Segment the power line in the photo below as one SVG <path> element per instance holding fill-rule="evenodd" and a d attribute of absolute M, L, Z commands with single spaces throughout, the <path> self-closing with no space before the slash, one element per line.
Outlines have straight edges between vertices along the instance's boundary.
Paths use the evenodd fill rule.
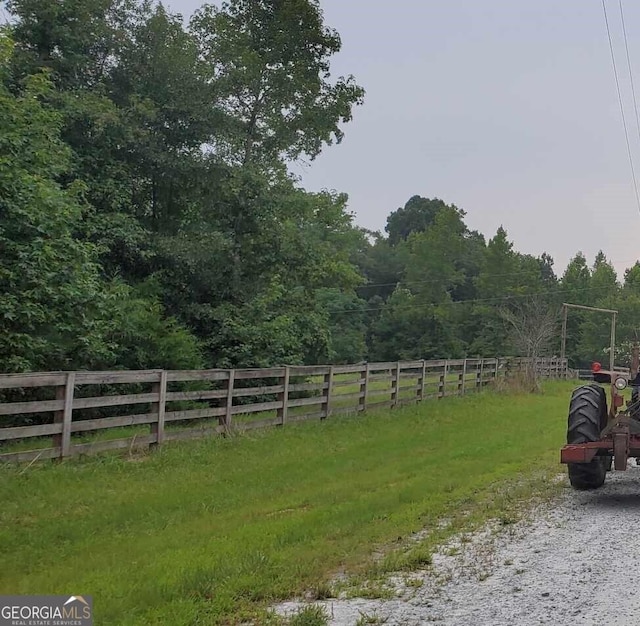
<path fill-rule="evenodd" d="M 436 279 L 412 280 L 400 280 L 388 283 L 365 283 L 356 287 L 357 290 L 368 288 L 395 287 L 407 287 L 413 285 L 433 284 L 442 283 L 443 279 L 440 278 Z M 530 276 L 536 278 L 542 278 L 541 273 L 534 269 L 515 272 L 496 274 L 486 274 L 470 276 L 466 276 L 465 279 L 470 278 L 473 280 L 482 276 L 482 278 L 503 278 L 519 276 Z M 636 263 L 640 263 L 640 258 L 637 257 L 632 259 L 620 260 L 606 259 L 610 265 L 631 263 L 633 264 L 625 269 L 631 269 Z M 561 281 L 563 276 L 554 274 L 556 280 Z M 587 265 L 587 269 L 591 272 L 591 268 Z M 464 283 L 459 284 L 464 286 Z"/>
<path fill-rule="evenodd" d="M 624 40 L 628 71 L 629 75 L 636 122 L 636 126 L 640 140 L 640 116 L 639 116 L 632 69 L 628 44 L 628 40 L 622 0 L 619 0 L 619 6 Z"/>
<path fill-rule="evenodd" d="M 603 11 L 611 56 L 614 75 L 624 131 L 628 155 L 638 210 L 640 213 L 640 196 L 638 189 L 635 171 L 630 144 L 626 119 L 620 87 L 612 40 L 607 13 L 606 4 L 605 0 L 602 0 Z"/>
<path fill-rule="evenodd" d="M 481 298 L 434 303 L 418 304 L 390 307 L 394 310 L 433 308 L 445 306 L 454 306 L 468 304 L 498 304 L 505 302 L 526 298 L 536 298 L 546 296 L 553 296 L 571 294 L 578 292 L 605 291 L 610 289 L 609 284 L 597 287 L 590 287 L 567 289 L 552 290 L 523 294 L 514 294 L 489 298 Z M 331 312 L 340 314 L 353 313 L 374 312 L 381 311 L 388 306 L 388 302 L 385 303 L 379 307 L 361 308 L 356 309 L 352 308 L 340 310 L 333 309 Z"/>
<path fill-rule="evenodd" d="M 400 280 L 389 283 L 366 283 L 357 287 L 357 289 L 370 288 L 405 286 L 442 283 L 442 282 L 447 279 L 440 278 L 436 279 L 414 280 Z M 539 271 L 533 270 L 525 270 L 517 272 L 513 272 L 500 274 L 483 274 L 482 278 L 502 278 L 527 275 L 533 277 L 541 277 L 541 273 Z M 465 279 L 469 278 L 474 279 L 478 278 L 480 275 L 474 276 L 466 276 Z M 459 284 L 464 285 L 464 282 Z"/>
<path fill-rule="evenodd" d="M 12 18 L 14 17 L 11 12 L 6 9 L 4 5 L 7 0 L 0 0 L 0 11 L 2 15 L 2 19 L 0 22 L 0 27 L 4 26 L 8 26 L 12 24 Z"/>

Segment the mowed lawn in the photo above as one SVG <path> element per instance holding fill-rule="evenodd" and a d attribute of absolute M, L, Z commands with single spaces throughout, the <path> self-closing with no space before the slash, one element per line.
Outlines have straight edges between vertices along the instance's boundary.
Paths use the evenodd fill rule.
<path fill-rule="evenodd" d="M 144 624 L 170 625 L 236 623 L 274 602 L 322 586 L 338 571 L 361 571 L 373 553 L 398 544 L 398 540 L 476 504 L 490 517 L 495 491 L 516 478 L 561 471 L 558 461 L 566 426 L 566 414 L 572 383 L 548 383 L 540 395 L 515 395 L 486 392 L 461 398 L 451 398 L 396 410 L 288 426 L 239 437 L 172 444 L 148 456 L 131 458 L 108 456 L 58 463 L 0 467 L 0 594 L 93 594 L 96 625 Z"/>

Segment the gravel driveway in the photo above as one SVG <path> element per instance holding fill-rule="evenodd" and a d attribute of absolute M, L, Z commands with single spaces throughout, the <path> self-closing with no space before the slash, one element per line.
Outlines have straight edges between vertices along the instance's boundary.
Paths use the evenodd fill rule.
<path fill-rule="evenodd" d="M 435 557 L 432 570 L 399 577 L 394 582 L 398 597 L 391 600 L 330 600 L 322 603 L 331 617 L 330 624 L 344 626 L 359 624 L 416 625 L 434 622 L 447 625 L 525 626 L 531 624 L 575 625 L 628 625 L 640 623 L 640 592 L 636 591 L 640 569 L 640 470 L 631 460 L 628 472 L 609 473 L 604 487 L 596 491 L 578 492 L 566 489 L 561 498 L 545 509 L 535 511 L 528 521 L 501 528 L 490 527 L 475 535 L 470 542 L 450 545 Z M 279 612 L 289 612 L 301 605 L 290 603 L 278 607 Z"/>

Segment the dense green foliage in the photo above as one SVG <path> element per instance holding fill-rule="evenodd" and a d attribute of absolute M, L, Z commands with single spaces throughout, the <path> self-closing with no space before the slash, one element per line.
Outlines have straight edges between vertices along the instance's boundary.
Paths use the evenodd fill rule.
<path fill-rule="evenodd" d="M 14 20 L 0 34 L 0 369 L 4 371 L 69 368 L 248 366 L 526 353 L 529 349 L 507 322 L 524 318 L 532 328 L 540 315 L 554 315 L 562 301 L 619 307 L 622 340 L 632 338 L 640 292 L 640 265 L 629 270 L 623 286 L 602 254 L 591 268 L 579 253 L 560 279 L 555 276 L 551 257 L 517 253 L 502 227 L 489 241 L 466 226 L 462 210 L 443 201 L 415 196 L 389 215 L 385 235 L 356 227 L 343 193 L 307 193 L 289 171 L 292 161 L 315 158 L 324 147 L 341 140 L 344 126 L 365 95 L 352 76 L 333 78 L 329 60 L 341 47 L 339 34 L 325 25 L 318 0 L 228 0 L 219 6 L 205 5 L 187 23 L 152 0 L 6 0 Z M 609 336 L 605 319 L 576 314 L 570 320 L 569 349 L 574 364 L 600 356 Z M 537 344 L 536 351 L 558 352 L 557 334 Z"/>

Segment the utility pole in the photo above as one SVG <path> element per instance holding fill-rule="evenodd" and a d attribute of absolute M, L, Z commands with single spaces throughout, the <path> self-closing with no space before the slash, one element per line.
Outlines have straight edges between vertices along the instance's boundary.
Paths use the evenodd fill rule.
<path fill-rule="evenodd" d="M 563 304 L 562 310 L 563 312 L 562 332 L 561 339 L 561 359 L 566 358 L 566 347 L 567 329 L 568 307 L 566 304 Z"/>

